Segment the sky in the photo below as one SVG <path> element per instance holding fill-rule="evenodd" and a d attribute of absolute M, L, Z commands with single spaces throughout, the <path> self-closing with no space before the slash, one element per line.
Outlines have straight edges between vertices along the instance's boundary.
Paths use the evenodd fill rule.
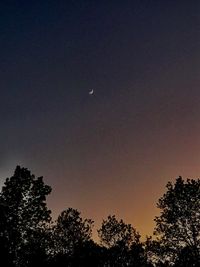
<path fill-rule="evenodd" d="M 55 219 L 61 211 L 69 207 L 78 209 L 84 217 L 93 219 L 97 228 L 108 215 L 113 214 L 134 226 L 143 236 L 152 234 L 154 224 L 153 220 L 158 211 L 155 204 L 165 191 L 165 187 L 168 181 L 174 181 L 179 175 L 185 178 L 200 178 L 200 54 L 199 50 L 200 40 L 200 1 L 160 1 L 156 0 L 112 1 L 73 0 L 41 1 L 2 1 L 0 4 L 0 183 L 1 187 L 6 179 L 12 175 L 17 164 L 27 168 L 37 176 L 43 176 L 45 183 L 52 187 L 52 192 L 47 201 Z M 94 89 L 93 95 L 88 93 Z"/>

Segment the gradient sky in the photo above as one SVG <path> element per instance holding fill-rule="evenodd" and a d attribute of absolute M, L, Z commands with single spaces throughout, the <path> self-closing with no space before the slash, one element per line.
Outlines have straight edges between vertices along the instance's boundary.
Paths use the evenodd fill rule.
<path fill-rule="evenodd" d="M 29 169 L 37 176 L 44 176 L 45 183 L 51 185 L 53 190 L 48 199 L 48 205 L 55 217 L 65 208 L 72 207 L 81 211 L 83 216 L 94 219 L 98 228 L 103 218 L 112 213 L 133 225 L 142 235 L 151 234 L 153 229 L 153 217 L 157 214 L 156 203 L 165 191 L 165 185 L 180 175 L 184 178 L 200 178 L 200 81 L 199 77 L 200 63 L 200 1 L 162 1 L 158 0 L 106 1 L 71 0 L 43 1 L 18 1 L 1 1 L 0 6 L 0 124 L 0 168 L 1 186 L 6 177 L 12 175 L 17 164 Z M 87 93 L 94 88 L 93 96 Z"/>

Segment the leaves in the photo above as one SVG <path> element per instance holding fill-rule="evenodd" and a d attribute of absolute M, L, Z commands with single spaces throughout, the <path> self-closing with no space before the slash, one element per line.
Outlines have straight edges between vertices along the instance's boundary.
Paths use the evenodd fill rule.
<path fill-rule="evenodd" d="M 37 243 L 36 239 L 41 241 L 46 224 L 51 220 L 50 212 L 47 208 L 46 203 L 46 197 L 51 191 L 50 186 L 45 185 L 42 177 L 37 178 L 33 175 L 25 168 L 17 166 L 15 170 L 14 174 L 11 178 L 7 178 L 0 195 L 0 203 L 4 203 L 5 209 L 1 221 L 7 222 L 0 228 L 0 234 L 6 241 L 8 247 L 9 253 L 13 257 L 13 261 L 18 266 L 26 266 L 26 260 L 23 259 L 23 255 L 32 253 L 28 247 L 32 247 L 31 243 Z"/>
<path fill-rule="evenodd" d="M 200 180 L 187 179 L 185 182 L 180 176 L 173 185 L 170 181 L 167 185 L 167 192 L 159 199 L 157 207 L 161 209 L 161 215 L 155 218 L 156 226 L 155 233 L 160 239 L 160 243 L 163 243 L 168 249 L 166 253 L 171 259 L 172 263 L 180 251 L 184 248 L 196 248 L 196 258 L 198 259 L 200 256 Z"/>
<path fill-rule="evenodd" d="M 69 255 L 73 254 L 77 246 L 83 245 L 86 242 L 91 240 L 92 229 L 93 225 L 93 221 L 90 219 L 85 219 L 83 220 L 80 215 L 80 212 L 75 209 L 69 208 L 68 209 L 63 211 L 59 216 L 57 220 L 57 222 L 53 230 L 54 234 L 54 240 L 56 240 L 55 249 L 57 254 L 58 253 L 62 253 L 60 254 L 66 253 Z"/>
<path fill-rule="evenodd" d="M 102 244 L 109 248 L 117 245 L 118 243 L 123 242 L 125 246 L 130 247 L 133 242 L 138 242 L 140 237 L 139 233 L 137 233 L 135 229 L 129 224 L 125 224 L 123 220 L 118 221 L 114 215 L 112 216 L 108 216 L 107 220 L 103 220 L 102 227 L 98 231 L 98 236 L 99 234 L 101 244 Z"/>

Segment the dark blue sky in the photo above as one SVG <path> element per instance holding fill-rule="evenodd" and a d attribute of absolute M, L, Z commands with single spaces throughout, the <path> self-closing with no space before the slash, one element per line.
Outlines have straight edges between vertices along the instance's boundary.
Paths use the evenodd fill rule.
<path fill-rule="evenodd" d="M 0 138 L 1 157 L 0 162 L 0 173 L 3 181 L 6 175 L 11 175 L 16 165 L 20 164 L 30 169 L 37 175 L 44 175 L 45 181 L 53 187 L 52 195 L 49 199 L 50 208 L 56 213 L 69 206 L 79 209 L 98 222 L 109 213 L 114 213 L 132 222 L 141 232 L 150 231 L 155 210 L 155 203 L 163 191 L 167 181 L 181 175 L 190 176 L 200 176 L 200 142 L 200 104 L 199 76 L 200 58 L 199 52 L 200 38 L 200 1 L 144 1 L 33 1 L 1 1 L 0 6 L 0 121 L 1 125 Z M 92 89 L 96 92 L 91 96 L 87 93 Z"/>

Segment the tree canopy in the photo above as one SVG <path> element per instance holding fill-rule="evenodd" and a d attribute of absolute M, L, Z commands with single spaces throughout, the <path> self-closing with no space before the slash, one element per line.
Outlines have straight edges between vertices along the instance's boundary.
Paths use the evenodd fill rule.
<path fill-rule="evenodd" d="M 99 243 L 95 242 L 92 238 L 92 233 L 94 222 L 90 219 L 84 219 L 78 210 L 71 208 L 67 208 L 61 212 L 56 221 L 52 221 L 51 212 L 47 207 L 46 198 L 51 193 L 51 187 L 45 184 L 42 177 L 35 177 L 28 169 L 17 166 L 12 177 L 7 178 L 0 193 L 0 243 L 1 259 L 5 267 L 34 267 L 38 265 L 45 267 L 144 267 L 167 267 L 171 266 L 178 267 L 196 267 L 200 266 L 200 180 L 189 179 L 185 180 L 181 177 L 177 178 L 174 183 L 168 182 L 166 187 L 166 191 L 158 201 L 157 205 L 160 210 L 160 215 L 155 218 L 156 225 L 153 238 L 149 237 L 145 242 L 141 242 L 139 232 L 130 224 L 125 223 L 122 219 L 117 219 L 115 215 L 110 215 L 102 221 L 101 227 L 98 229 Z"/>
<path fill-rule="evenodd" d="M 108 250 L 107 251 L 107 266 L 119 267 L 132 266 L 138 267 L 141 266 L 149 266 L 147 263 L 147 259 L 145 253 L 142 243 L 140 241 L 140 234 L 136 230 L 131 224 L 126 224 L 122 219 L 118 220 L 114 215 L 111 216 L 109 215 L 106 220 L 103 220 L 101 227 L 98 231 L 99 236 L 101 245 L 105 246 Z"/>
<path fill-rule="evenodd" d="M 98 234 L 100 239 L 101 244 L 104 245 L 109 248 L 116 246 L 122 243 L 129 248 L 133 242 L 139 243 L 140 234 L 130 225 L 132 224 L 126 224 L 122 219 L 118 220 L 116 219 L 115 215 L 110 216 L 110 214 L 107 219 L 108 220 L 103 220 L 101 228 L 98 230 Z"/>
<path fill-rule="evenodd" d="M 79 246 L 83 244 L 83 243 L 91 240 L 93 221 L 90 219 L 85 219 L 83 220 L 78 210 L 72 208 L 68 208 L 67 210 L 62 211 L 60 215 L 58 217 L 56 224 L 54 228 L 54 236 L 56 241 L 56 248 L 58 251 L 58 253 L 63 253 L 72 254 L 77 246 Z"/>
<path fill-rule="evenodd" d="M 163 255 L 166 259 L 170 259 L 171 262 L 175 262 L 177 258 L 179 258 L 183 251 L 188 252 L 190 251 L 190 259 L 192 256 L 195 260 L 196 264 L 200 264 L 200 180 L 188 179 L 185 182 L 182 177 L 178 177 L 173 185 L 170 181 L 167 185 L 167 191 L 159 200 L 157 205 L 161 212 L 160 216 L 157 216 L 155 219 L 156 224 L 155 233 L 159 238 L 160 243 L 165 250 Z"/>
<path fill-rule="evenodd" d="M 17 165 L 13 177 L 7 178 L 0 194 L 0 198 L 1 208 L 3 208 L 3 212 L 1 212 L 1 220 L 0 235 L 7 249 L 9 256 L 16 265 L 21 267 L 27 265 L 27 256 L 33 252 L 31 249 L 33 243 L 37 242 L 45 228 L 45 225 L 51 221 L 50 210 L 47 209 L 46 202 L 46 197 L 51 191 L 50 186 L 45 185 L 41 176 L 37 178 L 28 170 Z M 40 245 L 42 245 L 42 240 L 40 240 Z"/>

